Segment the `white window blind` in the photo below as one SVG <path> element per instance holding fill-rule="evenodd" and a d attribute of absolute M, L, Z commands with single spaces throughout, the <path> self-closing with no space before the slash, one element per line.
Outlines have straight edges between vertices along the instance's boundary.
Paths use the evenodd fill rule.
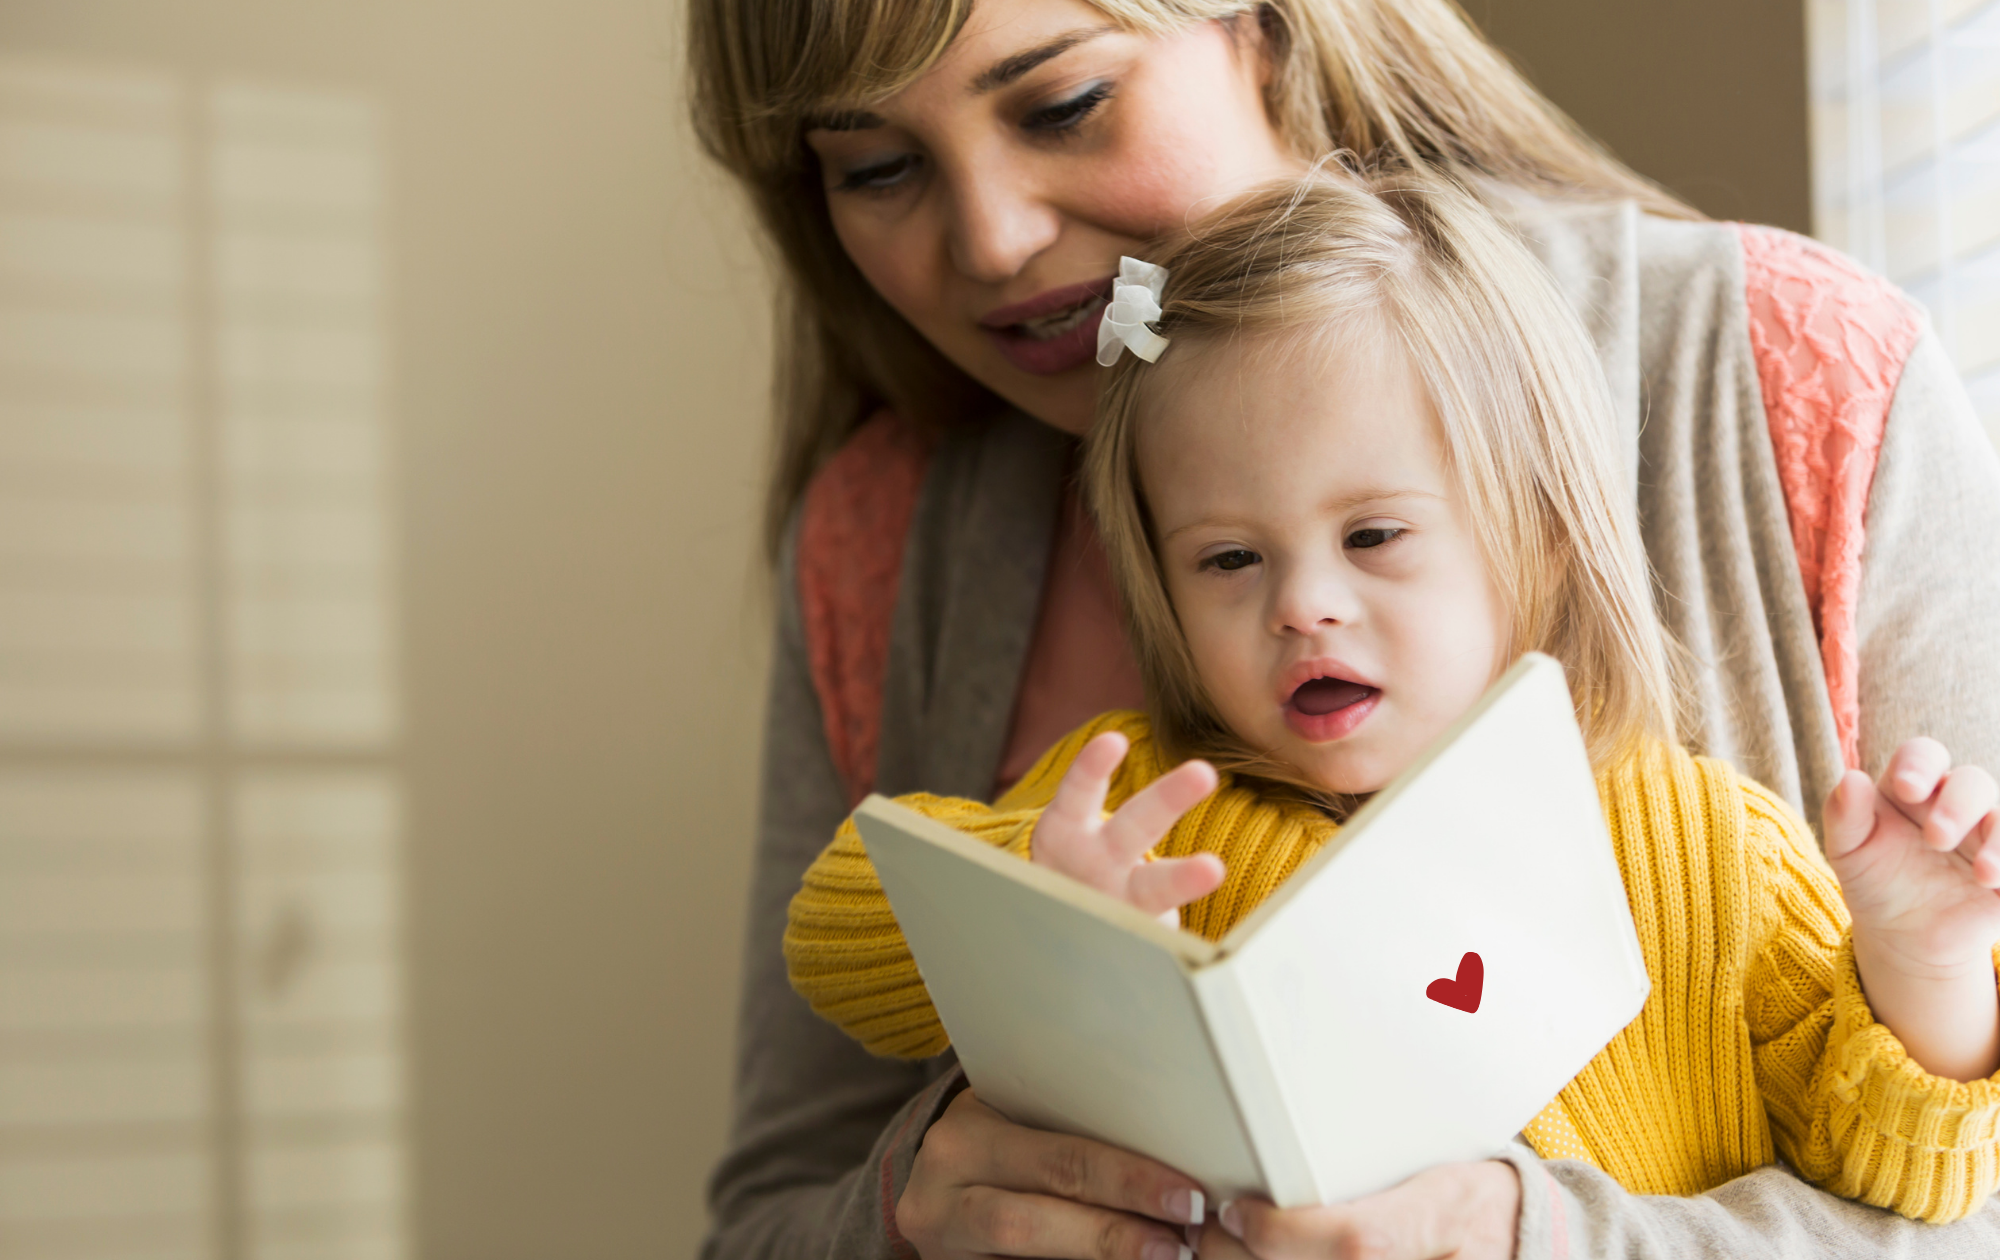
<path fill-rule="evenodd" d="M 0 1255 L 15 1260 L 387 1260 L 407 1253 L 398 858 L 400 820 L 383 312 L 382 117 L 366 95 L 191 81 L 169 74 L 0 61 Z"/>
<path fill-rule="evenodd" d="M 1808 0 L 1815 233 L 1908 289 L 1930 312 L 1933 326 L 1964 377 L 1989 431 L 2000 442 L 2000 0 Z"/>

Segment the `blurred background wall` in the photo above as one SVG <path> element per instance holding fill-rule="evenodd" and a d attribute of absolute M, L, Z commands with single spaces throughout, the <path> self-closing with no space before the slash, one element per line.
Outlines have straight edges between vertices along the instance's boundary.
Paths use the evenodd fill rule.
<path fill-rule="evenodd" d="M 701 1183 L 726 1121 L 729 1031 L 750 828 L 766 611 L 753 536 L 769 351 L 761 271 L 738 206 L 694 152 L 681 117 L 678 7 L 669 0 L 16 0 L 0 7 L 0 1253 L 12 1257 L 581 1257 L 688 1256 L 702 1229 Z M 1712 212 L 1807 226 L 1798 9 L 1768 0 L 1473 0 L 1472 10 L 1564 105 L 1638 166 Z"/>
<path fill-rule="evenodd" d="M 678 9 L 645 0 L 286 0 L 282 3 L 33 1 L 0 5 L 0 1253 L 8 1256 L 583 1257 L 687 1254 L 702 1227 L 701 1179 L 721 1137 L 765 635 L 753 531 L 768 353 L 762 275 L 738 214 L 690 147 L 680 98 Z"/>
<path fill-rule="evenodd" d="M 1467 13 L 1570 115 L 1629 164 L 1712 216 L 1773 224 L 1804 233 L 1813 230 L 1804 0 L 1460 0 Z"/>

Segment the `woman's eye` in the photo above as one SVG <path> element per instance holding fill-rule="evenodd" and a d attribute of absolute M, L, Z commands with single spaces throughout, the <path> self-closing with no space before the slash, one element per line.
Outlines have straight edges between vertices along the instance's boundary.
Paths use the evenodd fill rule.
<path fill-rule="evenodd" d="M 916 155 L 904 154 L 889 160 L 849 171 L 844 175 L 836 186 L 836 192 L 872 192 L 890 189 L 905 181 L 918 162 Z"/>
<path fill-rule="evenodd" d="M 1366 549 L 1378 547 L 1399 537 L 1404 531 L 1400 528 L 1372 527 L 1353 531 L 1346 537 L 1346 545 L 1351 548 Z"/>
<path fill-rule="evenodd" d="M 1040 108 L 1028 114 L 1022 124 L 1025 130 L 1051 132 L 1065 131 L 1078 125 L 1112 95 L 1112 86 L 1107 83 L 1097 83 L 1068 99 Z"/>
<path fill-rule="evenodd" d="M 1236 571 L 1259 562 L 1260 557 L 1255 552 L 1244 549 L 1235 549 L 1207 557 L 1200 562 L 1199 568 L 1206 570 Z"/>

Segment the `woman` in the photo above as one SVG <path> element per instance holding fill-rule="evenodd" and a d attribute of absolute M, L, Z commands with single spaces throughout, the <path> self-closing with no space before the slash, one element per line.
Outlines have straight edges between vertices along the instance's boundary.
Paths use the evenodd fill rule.
<path fill-rule="evenodd" d="M 1922 318 L 1889 287 L 1795 236 L 1707 222 L 1597 151 L 1481 41 L 1446 0 L 982 0 L 696 0 L 691 31 L 696 115 L 709 149 L 744 182 L 787 267 L 791 324 L 780 362 L 786 394 L 771 520 L 783 576 L 732 1145 L 713 1181 L 713 1255 L 971 1253 L 1171 1260 L 1200 1201 L 1184 1176 L 1119 1151 L 1014 1126 L 983 1106 L 948 1061 L 910 1067 L 866 1058 L 788 989 L 778 948 L 786 901 L 853 801 L 868 790 L 988 797 L 1083 717 L 1139 700 L 1098 547 L 1066 486 L 1069 459 L 1095 403 L 1094 326 L 1118 258 L 1241 191 L 1338 149 L 1436 167 L 1463 179 L 1512 219 L 1585 317 L 1623 413 L 1622 444 L 1666 615 L 1700 672 L 1696 740 L 1799 803 L 1821 799 L 1847 763 L 1874 769 L 1903 736 L 1926 729 L 1971 762 L 2000 757 L 2000 716 L 1987 701 L 2000 666 L 2000 468 Z M 2000 1215 L 1926 1232 L 1815 1193 L 1773 1168 L 1695 1200 L 1635 1199 L 1586 1164 L 1542 1161 L 1524 1147 L 1502 1162 L 1444 1167 L 1352 1206 L 1274 1216 L 1247 1207 L 1230 1222 L 1264 1260 L 1370 1237 L 1392 1254 L 1740 1254 L 1833 1238 L 1860 1255 L 1899 1245 L 1926 1255 L 1994 1254 Z M 1211 1225 L 1201 1245 L 1220 1255 L 1238 1244 Z"/>

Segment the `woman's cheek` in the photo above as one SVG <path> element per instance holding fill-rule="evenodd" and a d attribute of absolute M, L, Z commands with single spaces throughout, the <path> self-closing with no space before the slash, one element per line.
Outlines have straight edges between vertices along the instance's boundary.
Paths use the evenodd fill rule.
<path fill-rule="evenodd" d="M 1175 135 L 1168 141 L 1169 129 L 1156 126 L 1147 129 L 1119 148 L 1115 161 L 1105 163 L 1090 200 L 1100 227 L 1140 241 L 1163 235 L 1184 224 L 1197 202 L 1213 198 L 1217 191 L 1214 164 L 1207 156 L 1206 144 L 1195 138 Z"/>
<path fill-rule="evenodd" d="M 929 230 L 918 213 L 894 218 L 865 208 L 832 215 L 836 238 L 869 285 L 917 330 L 933 341 L 950 330 L 942 329 L 936 305 L 943 278 L 941 272 L 942 250 L 926 248 Z"/>

